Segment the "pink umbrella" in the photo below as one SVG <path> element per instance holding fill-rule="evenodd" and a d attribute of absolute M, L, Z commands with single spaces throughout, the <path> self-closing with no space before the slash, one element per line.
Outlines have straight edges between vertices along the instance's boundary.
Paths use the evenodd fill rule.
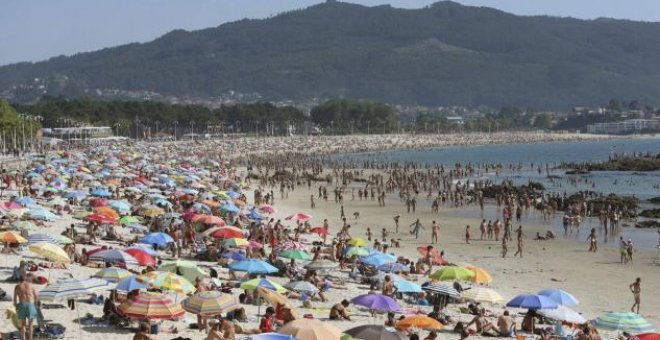
<path fill-rule="evenodd" d="M 3 206 L 8 209 L 21 209 L 22 207 L 21 205 L 15 202 L 11 201 L 12 202 L 7 202 L 3 203 Z"/>
<path fill-rule="evenodd" d="M 250 240 L 249 243 L 249 247 L 255 249 L 259 249 L 263 248 L 263 244 L 260 243 L 252 240 Z"/>
<path fill-rule="evenodd" d="M 290 220 L 294 219 L 298 221 L 303 222 L 310 220 L 312 217 L 311 215 L 303 213 L 296 213 L 285 218 L 286 220 Z"/>
<path fill-rule="evenodd" d="M 279 253 L 284 251 L 291 250 L 306 250 L 307 247 L 301 243 L 293 241 L 288 240 L 277 244 L 275 247 L 275 251 Z"/>
<path fill-rule="evenodd" d="M 263 204 L 263 205 L 259 207 L 259 211 L 263 213 L 270 214 L 277 213 L 277 209 L 274 207 L 268 204 Z"/>

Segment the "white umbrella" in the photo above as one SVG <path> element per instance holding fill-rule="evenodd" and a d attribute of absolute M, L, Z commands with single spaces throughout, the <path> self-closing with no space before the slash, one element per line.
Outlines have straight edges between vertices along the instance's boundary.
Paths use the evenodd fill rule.
<path fill-rule="evenodd" d="M 551 319 L 573 323 L 582 324 L 586 323 L 587 320 L 580 314 L 568 307 L 560 305 L 555 309 L 541 309 L 536 312 L 539 314 Z"/>

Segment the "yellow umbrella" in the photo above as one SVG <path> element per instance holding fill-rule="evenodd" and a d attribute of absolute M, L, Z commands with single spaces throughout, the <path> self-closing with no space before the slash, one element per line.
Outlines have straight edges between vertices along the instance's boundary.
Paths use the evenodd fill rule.
<path fill-rule="evenodd" d="M 28 241 L 27 240 L 17 233 L 12 231 L 7 231 L 5 232 L 0 232 L 0 239 L 1 241 L 9 244 L 16 243 L 25 243 Z"/>
<path fill-rule="evenodd" d="M 506 302 L 500 294 L 495 291 L 491 289 L 480 287 L 473 287 L 472 289 L 466 290 L 461 294 L 463 298 L 479 302 L 485 302 L 494 304 Z"/>
<path fill-rule="evenodd" d="M 289 307 L 294 318 L 298 319 L 299 317 L 297 310 L 295 308 L 286 297 L 279 293 L 275 291 L 262 287 L 257 287 L 256 289 L 259 296 L 270 303 L 274 305 L 278 304 L 278 303 L 283 305 Z"/>
<path fill-rule="evenodd" d="M 64 250 L 58 246 L 54 244 L 45 242 L 39 242 L 29 246 L 28 249 L 34 253 L 44 257 L 49 260 L 55 262 L 70 262 L 70 258 Z"/>
<path fill-rule="evenodd" d="M 473 272 L 474 276 L 471 280 L 472 282 L 479 283 L 491 283 L 493 280 L 492 276 L 484 269 L 483 268 L 475 267 L 471 266 L 473 267 L 468 267 L 467 269 Z"/>
<path fill-rule="evenodd" d="M 363 247 L 367 245 L 368 245 L 368 241 L 362 238 L 352 238 L 346 243 L 359 247 Z"/>
<path fill-rule="evenodd" d="M 166 212 L 162 209 L 158 208 L 149 208 L 141 211 L 141 215 L 144 216 L 149 217 L 153 217 L 151 218 L 162 215 Z"/>

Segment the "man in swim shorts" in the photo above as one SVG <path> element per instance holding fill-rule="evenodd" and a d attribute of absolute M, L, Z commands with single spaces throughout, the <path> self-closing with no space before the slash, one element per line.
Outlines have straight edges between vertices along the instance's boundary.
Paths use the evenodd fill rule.
<path fill-rule="evenodd" d="M 14 293 L 13 302 L 16 308 L 17 316 L 22 323 L 20 331 L 20 336 L 22 340 L 33 340 L 33 321 L 37 318 L 38 314 L 36 306 L 38 296 L 32 284 L 26 275 L 21 275 L 19 283 L 15 286 Z"/>

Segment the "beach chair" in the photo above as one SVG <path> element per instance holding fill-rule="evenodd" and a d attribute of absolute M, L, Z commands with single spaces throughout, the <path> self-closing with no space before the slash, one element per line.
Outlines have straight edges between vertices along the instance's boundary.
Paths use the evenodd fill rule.
<path fill-rule="evenodd" d="M 521 335 L 516 335 L 516 340 L 526 340 L 527 338 L 525 336 Z"/>

